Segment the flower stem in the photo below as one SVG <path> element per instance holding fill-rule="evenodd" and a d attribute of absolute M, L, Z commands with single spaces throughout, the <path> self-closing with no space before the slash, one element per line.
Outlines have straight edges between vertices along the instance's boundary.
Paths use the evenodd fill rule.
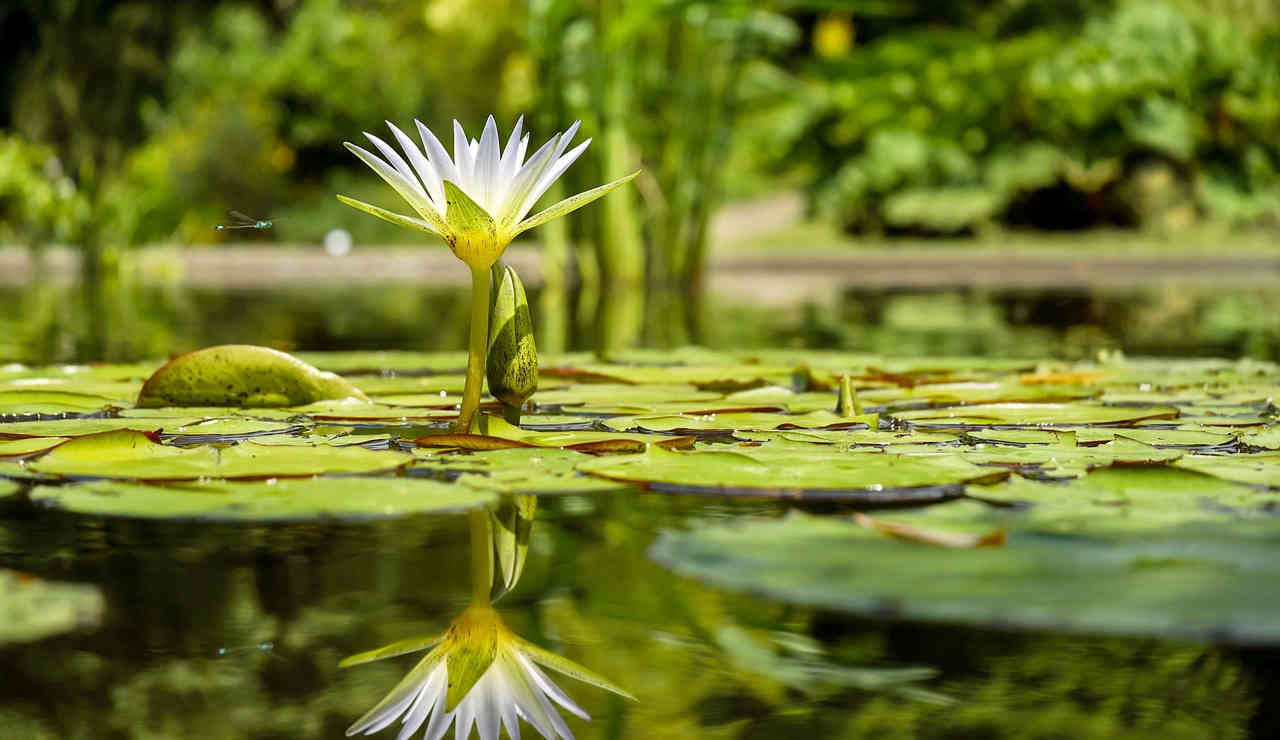
<path fill-rule="evenodd" d="M 493 581 L 493 544 L 489 509 L 482 508 L 470 511 L 471 569 L 472 603 L 488 605 Z"/>
<path fill-rule="evenodd" d="M 462 403 L 455 429 L 456 433 L 468 433 L 471 429 L 480 401 L 481 392 L 485 377 L 485 365 L 487 352 L 488 326 L 490 307 L 490 272 L 488 267 L 472 267 L 471 319 L 468 361 Z"/>

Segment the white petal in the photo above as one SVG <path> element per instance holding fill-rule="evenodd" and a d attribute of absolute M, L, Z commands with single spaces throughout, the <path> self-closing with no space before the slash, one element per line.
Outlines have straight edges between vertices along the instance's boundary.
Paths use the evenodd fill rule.
<path fill-rule="evenodd" d="M 561 156 L 568 147 L 579 128 L 581 121 L 576 121 L 562 134 L 561 139 L 554 156 L 557 160 Z"/>
<path fill-rule="evenodd" d="M 512 180 L 505 202 L 499 205 L 495 218 L 510 223 L 519 222 L 517 210 L 536 183 L 538 179 L 552 161 L 559 134 L 549 140 L 526 161 Z"/>
<path fill-rule="evenodd" d="M 374 144 L 383 155 L 386 161 L 391 164 L 400 175 L 418 191 L 425 196 L 426 193 L 416 175 L 405 160 L 396 150 L 378 137 L 365 131 L 365 136 Z"/>
<path fill-rule="evenodd" d="M 439 210 L 443 212 L 444 198 L 442 185 L 440 176 L 411 138 L 391 122 L 387 120 L 387 124 L 400 145 L 432 200 Z"/>
<path fill-rule="evenodd" d="M 438 692 L 427 729 L 424 736 L 424 740 L 439 740 L 445 735 L 455 714 L 445 711 L 447 692 L 447 681 L 445 690 Z"/>
<path fill-rule="evenodd" d="M 517 714 L 528 722 L 545 738 L 554 738 L 557 734 L 555 725 L 550 715 L 556 713 L 522 669 L 518 663 L 507 658 L 498 658 L 508 661 L 508 673 L 512 698 Z"/>
<path fill-rule="evenodd" d="M 498 187 L 498 177 L 500 169 L 499 137 L 495 118 L 491 114 L 487 119 L 477 150 L 475 178 L 478 192 L 473 196 L 488 212 L 493 213 L 494 194 Z"/>
<path fill-rule="evenodd" d="M 437 137 L 421 122 L 415 119 L 416 126 L 430 160 L 441 180 L 448 180 L 456 182 L 458 178 L 458 171 L 452 159 Z"/>
<path fill-rule="evenodd" d="M 371 718 L 371 722 L 358 728 L 352 728 L 354 732 L 348 730 L 348 735 L 360 732 L 367 734 L 373 734 L 383 729 L 395 721 L 402 714 L 408 706 L 421 696 L 421 691 L 414 693 L 408 693 L 395 704 L 387 707 L 376 718 Z"/>
<path fill-rule="evenodd" d="M 443 221 L 439 213 L 418 184 L 408 180 L 393 167 L 370 152 L 356 145 L 346 142 L 346 146 L 377 173 L 401 195 L 426 220 L 438 229 L 443 228 Z"/>
<path fill-rule="evenodd" d="M 523 128 L 523 116 L 519 116 L 502 154 L 499 170 L 499 181 L 503 183 L 504 189 L 516 172 L 520 164 L 517 158 L 521 148 L 521 136 Z"/>
<path fill-rule="evenodd" d="M 447 669 L 443 663 L 431 675 L 416 699 L 413 705 L 405 715 L 402 728 L 398 735 L 398 740 L 405 740 L 416 733 L 426 719 L 436 701 L 438 695 L 447 684 Z"/>
<path fill-rule="evenodd" d="M 458 121 L 454 119 L 453 123 L 454 131 L 454 149 L 453 153 L 454 161 L 458 171 L 459 179 L 457 183 L 468 193 L 472 192 L 472 176 L 474 169 L 474 157 L 465 133 Z"/>
<path fill-rule="evenodd" d="M 501 713 L 501 705 L 506 698 L 502 696 L 500 680 L 494 681 L 498 676 L 489 676 L 489 684 L 480 695 L 476 704 L 476 726 L 481 740 L 498 740 L 498 730 L 500 726 Z M 495 669 L 492 664 L 488 672 L 493 673 Z"/>
<path fill-rule="evenodd" d="M 593 139 L 588 139 L 562 157 L 542 173 L 537 182 L 529 192 L 521 206 L 515 213 L 515 218 L 517 222 L 523 218 L 546 191 L 588 147 Z"/>
<path fill-rule="evenodd" d="M 536 666 L 533 662 L 523 655 L 518 655 L 522 665 L 540 688 L 559 704 L 567 710 L 585 720 L 590 720 L 589 715 L 583 710 Z"/>

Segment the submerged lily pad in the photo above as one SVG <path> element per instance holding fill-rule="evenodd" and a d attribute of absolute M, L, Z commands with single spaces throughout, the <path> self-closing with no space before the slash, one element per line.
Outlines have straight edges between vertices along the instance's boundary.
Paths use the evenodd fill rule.
<path fill-rule="evenodd" d="M 0 569 L 0 646 L 11 643 L 35 641 L 49 636 L 77 629 L 95 626 L 99 622 L 106 603 L 98 589 L 90 585 L 55 583 L 15 571 Z"/>
<path fill-rule="evenodd" d="M 278 407 L 301 405 L 327 399 L 365 398 L 364 394 L 349 382 L 333 373 L 322 371 L 288 354 L 268 348 L 249 345 L 224 345 L 200 350 L 177 357 L 156 371 L 143 385 L 136 403 L 139 407 L 192 406 Z"/>
<path fill-rule="evenodd" d="M 1003 547 L 954 550 L 899 540 L 844 520 L 794 514 L 780 521 L 706 527 L 692 532 L 665 532 L 650 551 L 652 558 L 681 574 L 791 602 L 875 616 L 1060 630 L 1207 637 L 1248 643 L 1280 641 L 1280 589 L 1274 588 L 1280 569 L 1274 544 L 1278 529 L 1247 534 L 1203 524 L 1174 528 L 1140 538 L 1115 536 L 1086 538 L 1034 531 L 1010 531 Z"/>
<path fill-rule="evenodd" d="M 103 481 L 61 486 L 38 486 L 31 491 L 31 500 L 37 504 L 87 514 L 148 518 L 252 521 L 290 521 L 324 519 L 356 520 L 401 516 L 414 513 L 452 511 L 480 507 L 496 499 L 492 492 L 426 479 L 394 478 L 373 478 L 355 476 L 239 482 L 227 481 L 161 485 Z"/>
<path fill-rule="evenodd" d="M 287 447 L 244 442 L 221 449 L 208 446 L 184 448 L 160 444 L 152 434 L 131 430 L 120 430 L 72 439 L 28 464 L 28 468 L 39 473 L 76 476 L 149 480 L 178 480 L 202 478 L 261 478 L 281 476 L 306 476 L 327 473 L 364 473 L 393 470 L 409 463 L 413 458 L 408 454 L 386 450 L 377 451 L 356 447 Z"/>

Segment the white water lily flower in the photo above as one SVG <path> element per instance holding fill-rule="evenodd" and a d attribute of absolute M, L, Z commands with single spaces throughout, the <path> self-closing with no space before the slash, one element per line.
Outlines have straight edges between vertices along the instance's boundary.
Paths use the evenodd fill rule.
<path fill-rule="evenodd" d="M 457 740 L 466 740 L 474 727 L 482 740 L 497 740 L 503 726 L 512 740 L 520 740 L 519 720 L 524 720 L 548 740 L 575 737 L 554 704 L 586 720 L 590 717 L 537 666 L 541 665 L 628 698 L 635 698 L 606 680 L 572 662 L 525 641 L 511 633 L 494 610 L 485 604 L 468 608 L 442 636 L 428 640 L 408 640 L 343 660 L 341 665 L 347 666 L 434 647 L 429 654 L 377 705 L 348 728 L 346 735 L 373 734 L 401 719 L 402 726 L 396 740 L 406 740 L 426 724 L 425 740 L 440 740 L 453 725 Z"/>
<path fill-rule="evenodd" d="M 426 155 L 399 127 L 387 122 L 404 155 L 375 135 L 364 133 L 383 157 L 346 141 L 344 145 L 376 172 L 412 206 L 420 218 L 402 215 L 340 195 L 340 201 L 390 222 L 441 236 L 461 260 L 474 268 L 488 268 L 516 235 L 588 204 L 636 176 L 637 172 L 602 186 L 574 195 L 526 218 L 535 203 L 587 148 L 590 138 L 568 151 L 579 124 L 575 122 L 567 131 L 555 134 L 526 160 L 530 136 L 523 133 L 523 116 L 516 124 L 505 146 L 501 147 L 495 118 L 489 116 L 479 140 L 469 139 L 458 121 L 453 122 L 453 158 L 427 126 L 415 121 Z"/>

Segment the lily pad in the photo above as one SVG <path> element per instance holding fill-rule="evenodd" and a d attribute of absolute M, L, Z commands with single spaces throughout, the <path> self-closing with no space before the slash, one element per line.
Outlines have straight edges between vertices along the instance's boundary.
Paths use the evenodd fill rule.
<path fill-rule="evenodd" d="M 35 438 L 0 439 L 0 458 L 17 458 L 26 457 L 47 450 L 69 439 L 64 437 L 38 437 Z"/>
<path fill-rule="evenodd" d="M 644 385 L 683 383 L 705 390 L 739 390 L 788 381 L 793 371 L 792 367 L 741 365 L 663 366 L 587 364 L 541 367 L 541 374 L 554 378 L 564 378 L 582 381 Z"/>
<path fill-rule="evenodd" d="M 1180 459 L 1177 464 L 1181 468 L 1192 470 L 1226 480 L 1234 481 L 1280 489 L 1280 453 L 1260 453 L 1247 455 L 1187 455 Z"/>
<path fill-rule="evenodd" d="M 830 411 L 816 411 L 804 414 L 787 414 L 752 412 L 734 412 L 697 415 L 681 414 L 662 416 L 636 416 L 611 418 L 603 421 L 603 425 L 616 430 L 683 434 L 712 431 L 731 432 L 740 430 L 749 431 L 764 431 L 784 429 L 838 429 L 858 427 L 865 429 L 876 424 L 876 415 L 842 417 Z"/>
<path fill-rule="evenodd" d="M 850 454 L 817 450 L 807 453 L 784 449 L 772 454 L 764 450 L 671 452 L 653 447 L 640 455 L 601 458 L 580 463 L 577 469 L 588 474 L 639 484 L 653 490 L 781 497 L 837 498 L 879 503 L 938 500 L 953 496 L 957 492 L 938 489 L 970 482 L 1003 480 L 1008 471 L 980 467 L 948 455 L 894 455 L 874 453 Z"/>
<path fill-rule="evenodd" d="M 184 448 L 160 444 L 153 434 L 131 430 L 120 430 L 72 439 L 28 464 L 28 468 L 38 473 L 74 476 L 150 480 L 181 480 L 203 478 L 263 478 L 281 476 L 307 476 L 328 473 L 365 473 L 393 470 L 409 463 L 413 458 L 408 454 L 386 450 L 377 451 L 356 447 L 285 447 L 244 442 L 221 449 L 208 446 Z"/>
<path fill-rule="evenodd" d="M 687 448 L 693 446 L 694 438 L 687 436 L 663 437 L 617 432 L 574 431 L 544 432 L 522 429 L 493 416 L 483 414 L 478 423 L 479 434 L 467 434 L 447 432 L 421 437 L 413 441 L 416 445 L 430 447 L 451 447 L 476 451 L 526 447 L 561 448 L 583 452 L 635 452 L 645 450 L 649 445 L 673 448 Z"/>
<path fill-rule="evenodd" d="M 1128 423 L 1150 419 L 1177 419 L 1180 411 L 1175 407 L 1159 406 L 1121 407 L 1087 403 L 1067 404 L 1041 403 L 1002 403 L 937 409 L 926 409 L 892 413 L 894 418 L 925 428 L 943 428 L 992 425 L 1007 426 L 1048 427 L 1078 425 L 1106 425 Z"/>
<path fill-rule="evenodd" d="M 1186 636 L 1251 643 L 1280 641 L 1280 590 L 1273 588 L 1280 571 L 1274 544 L 1277 531 L 1248 534 L 1202 524 L 1169 529 L 1154 537 L 1083 537 L 1033 531 L 1010 531 L 1003 547 L 953 550 L 895 539 L 845 520 L 794 514 L 782 520 L 700 528 L 692 532 L 665 532 L 649 552 L 655 560 L 679 573 L 716 584 L 820 608 L 842 610 L 870 616 L 1075 631 Z"/>
<path fill-rule="evenodd" d="M 113 402 L 109 399 L 96 395 L 68 391 L 39 389 L 33 390 L 0 390 L 0 416 L 7 415 L 60 414 L 68 413 L 79 414 L 98 412 L 111 406 Z"/>
<path fill-rule="evenodd" d="M 12 495 L 18 492 L 22 487 L 15 481 L 0 479 L 0 498 L 4 498 Z"/>
<path fill-rule="evenodd" d="M 416 463 L 414 470 L 433 470 L 445 473 L 461 473 L 458 483 L 475 488 L 509 494 L 605 493 L 628 489 L 630 484 L 584 475 L 577 471 L 576 465 L 584 459 L 583 453 L 560 449 L 516 448 L 461 455 L 440 456 Z"/>
<path fill-rule="evenodd" d="M 174 428 L 201 422 L 201 417 L 184 417 L 150 418 L 146 419 L 116 418 L 65 419 L 44 421 L 16 422 L 0 424 L 0 439 L 48 438 L 55 437 L 78 437 L 125 429 L 154 431 L 166 428 Z"/>
<path fill-rule="evenodd" d="M 105 607 L 105 602 L 98 589 L 90 585 L 56 583 L 10 570 L 0 569 L 0 646 L 11 643 L 29 642 L 72 630 L 97 626 Z"/>
<path fill-rule="evenodd" d="M 200 350 L 177 357 L 155 372 L 143 385 L 135 405 L 142 407 L 188 406 L 280 407 L 301 405 L 327 399 L 365 398 L 364 394 L 349 382 L 330 372 L 321 371 L 294 357 L 270 348 L 247 345 L 224 345 Z"/>
<path fill-rule="evenodd" d="M 454 511 L 484 506 L 497 498 L 492 492 L 426 479 L 345 477 L 321 477 L 317 478 L 237 482 L 207 482 L 179 485 L 158 485 L 105 481 L 59 486 L 38 486 L 31 491 L 31 500 L 37 504 L 87 514 L 148 518 L 248 521 L 293 521 L 323 519 L 358 520 L 402 516 L 413 513 Z"/>

